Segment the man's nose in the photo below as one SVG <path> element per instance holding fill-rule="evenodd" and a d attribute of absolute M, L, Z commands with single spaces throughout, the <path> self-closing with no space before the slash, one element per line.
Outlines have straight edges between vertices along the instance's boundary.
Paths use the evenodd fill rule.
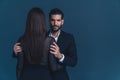
<path fill-rule="evenodd" d="M 55 20 L 54 25 L 57 25 L 57 21 L 56 22 Z"/>

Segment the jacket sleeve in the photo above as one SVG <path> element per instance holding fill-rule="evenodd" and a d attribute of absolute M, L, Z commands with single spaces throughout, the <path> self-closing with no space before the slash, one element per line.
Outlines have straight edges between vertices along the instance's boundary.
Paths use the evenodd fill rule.
<path fill-rule="evenodd" d="M 24 55 L 21 51 L 19 54 L 18 52 L 17 59 L 17 63 L 16 70 L 17 80 L 21 80 L 22 71 L 23 69 L 24 59 Z"/>
<path fill-rule="evenodd" d="M 74 67 L 77 63 L 77 51 L 75 41 L 73 35 L 70 35 L 72 36 L 68 39 L 71 40 L 69 42 L 69 46 L 68 46 L 66 54 L 64 54 L 65 57 L 63 61 L 63 64 L 67 66 L 71 66 Z"/>
<path fill-rule="evenodd" d="M 16 72 L 16 74 L 17 80 L 21 80 L 21 76 L 24 62 L 24 56 L 22 52 L 21 52 L 16 55 L 15 54 L 13 50 L 12 58 L 13 57 L 17 59 Z M 21 37 L 20 37 L 17 42 L 17 43 L 21 41 Z"/>

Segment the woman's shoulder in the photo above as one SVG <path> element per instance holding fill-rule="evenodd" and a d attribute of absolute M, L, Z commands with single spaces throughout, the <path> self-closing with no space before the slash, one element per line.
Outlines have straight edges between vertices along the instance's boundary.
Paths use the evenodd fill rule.
<path fill-rule="evenodd" d="M 45 43 L 50 44 L 51 44 L 55 41 L 53 37 L 48 36 L 47 38 L 46 36 Z"/>
<path fill-rule="evenodd" d="M 54 38 L 49 36 L 47 36 L 46 39 L 47 40 L 52 41 L 50 40 L 54 40 Z"/>

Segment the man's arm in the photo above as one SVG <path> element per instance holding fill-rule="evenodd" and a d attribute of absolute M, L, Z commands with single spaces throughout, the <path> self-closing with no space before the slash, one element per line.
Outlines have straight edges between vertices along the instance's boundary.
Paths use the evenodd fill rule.
<path fill-rule="evenodd" d="M 74 38 L 73 36 L 69 38 L 71 39 L 68 40 L 70 40 L 68 49 L 66 54 L 61 53 L 58 45 L 54 42 L 53 45 L 50 46 L 50 53 L 55 55 L 55 57 L 59 59 L 59 62 L 62 58 L 63 60 L 62 59 L 62 64 L 70 66 L 75 66 L 77 63 L 77 52 Z M 65 58 L 63 58 L 63 57 L 64 57 Z"/>
<path fill-rule="evenodd" d="M 70 40 L 69 47 L 67 49 L 67 53 L 63 55 L 65 56 L 65 57 L 63 61 L 63 64 L 74 67 L 77 63 L 77 51 L 75 41 L 73 36 L 71 36 L 69 40 Z"/>

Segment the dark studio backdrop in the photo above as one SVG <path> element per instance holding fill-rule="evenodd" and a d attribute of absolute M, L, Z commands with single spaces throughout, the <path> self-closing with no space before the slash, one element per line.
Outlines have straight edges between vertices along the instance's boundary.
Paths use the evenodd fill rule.
<path fill-rule="evenodd" d="M 16 59 L 12 58 L 12 56 L 13 46 L 19 37 L 23 34 L 25 26 L 26 18 L 28 11 L 33 7 L 39 7 L 43 9 L 46 15 L 47 20 L 48 18 L 48 14 L 50 10 L 51 9 L 56 7 L 62 9 L 65 15 L 65 23 L 62 29 L 73 34 L 75 38 L 77 47 L 78 57 L 78 62 L 77 66 L 73 68 L 69 67 L 68 70 L 71 80 L 120 80 L 120 0 L 0 0 L 0 80 L 16 80 Z M 47 21 L 47 24 L 49 27 L 48 23 Z"/>

